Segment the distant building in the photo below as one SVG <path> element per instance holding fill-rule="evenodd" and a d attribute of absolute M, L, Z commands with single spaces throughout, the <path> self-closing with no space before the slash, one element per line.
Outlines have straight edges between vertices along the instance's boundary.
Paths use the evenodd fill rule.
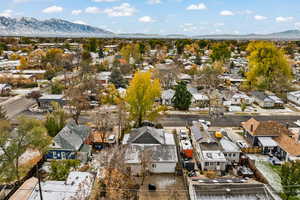
<path fill-rule="evenodd" d="M 293 92 L 289 92 L 287 95 L 287 97 L 288 101 L 289 101 L 295 104 L 300 105 L 300 91 L 295 91 Z"/>
<path fill-rule="evenodd" d="M 0 84 L 0 96 L 5 96 L 10 94 L 12 88 L 11 87 L 9 84 Z"/>
<path fill-rule="evenodd" d="M 255 91 L 251 93 L 254 98 L 255 103 L 257 103 L 260 107 L 265 108 L 273 108 L 275 105 L 275 103 L 273 99 L 272 99 L 267 95 L 263 92 L 257 91 Z"/>
<path fill-rule="evenodd" d="M 52 102 L 56 102 L 60 104 L 61 106 L 65 105 L 65 102 L 64 95 L 57 95 L 50 94 L 46 94 L 42 95 L 39 99 L 38 97 L 39 107 L 43 109 L 48 109 L 52 108 Z"/>

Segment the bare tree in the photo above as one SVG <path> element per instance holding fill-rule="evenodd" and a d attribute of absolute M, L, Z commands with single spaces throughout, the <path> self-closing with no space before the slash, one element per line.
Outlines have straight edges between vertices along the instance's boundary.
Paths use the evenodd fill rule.
<path fill-rule="evenodd" d="M 141 185 L 145 184 L 144 183 L 144 181 L 146 177 L 149 173 L 150 172 L 150 168 L 152 160 L 152 153 L 153 153 L 151 148 L 146 148 L 146 146 L 144 150 L 140 152 L 139 157 L 141 164 L 141 174 L 142 178 Z"/>
<path fill-rule="evenodd" d="M 113 113 L 110 111 L 106 109 L 103 109 L 95 114 L 95 119 L 96 130 L 98 134 L 100 134 L 101 141 L 104 142 L 108 135 L 113 129 L 114 125 Z"/>

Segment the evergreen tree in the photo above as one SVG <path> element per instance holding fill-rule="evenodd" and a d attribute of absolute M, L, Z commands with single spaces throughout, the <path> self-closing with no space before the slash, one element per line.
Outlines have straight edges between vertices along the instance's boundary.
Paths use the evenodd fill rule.
<path fill-rule="evenodd" d="M 123 87 L 124 88 L 126 84 L 125 83 L 125 79 L 123 77 L 119 68 L 113 68 L 110 79 L 110 82 L 115 85 L 116 89 L 117 88 Z"/>
<path fill-rule="evenodd" d="M 192 96 L 192 94 L 187 90 L 186 83 L 182 82 L 181 82 L 176 86 L 175 93 L 175 94 L 172 100 L 172 104 L 173 103 L 175 108 L 181 110 L 188 110 L 191 104 Z"/>

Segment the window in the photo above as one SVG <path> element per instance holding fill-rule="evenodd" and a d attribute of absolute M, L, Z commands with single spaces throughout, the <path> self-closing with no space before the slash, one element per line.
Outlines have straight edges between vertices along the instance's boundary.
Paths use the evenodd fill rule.
<path fill-rule="evenodd" d="M 224 156 L 227 156 L 227 153 L 224 153 Z"/>
<path fill-rule="evenodd" d="M 232 157 L 235 157 L 235 153 L 232 153 Z"/>
<path fill-rule="evenodd" d="M 231 157 L 231 153 L 228 153 L 228 157 Z"/>
<path fill-rule="evenodd" d="M 209 162 L 205 162 L 205 166 L 209 166 Z"/>
<path fill-rule="evenodd" d="M 152 164 L 152 168 L 156 168 L 156 164 Z"/>
<path fill-rule="evenodd" d="M 217 166 L 220 165 L 220 162 L 217 162 L 216 164 Z"/>

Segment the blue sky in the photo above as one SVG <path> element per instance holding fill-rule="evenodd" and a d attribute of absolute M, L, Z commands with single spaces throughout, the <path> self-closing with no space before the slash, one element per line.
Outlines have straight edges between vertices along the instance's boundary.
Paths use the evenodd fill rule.
<path fill-rule="evenodd" d="M 235 34 L 258 33 L 266 33 L 277 32 L 292 29 L 300 29 L 300 0 L 193 0 L 0 0 L 0 15 L 12 17 L 34 17 L 40 19 L 59 18 L 78 23 L 82 23 L 103 28 L 118 33 L 146 33 L 195 35 L 202 34 Z"/>

